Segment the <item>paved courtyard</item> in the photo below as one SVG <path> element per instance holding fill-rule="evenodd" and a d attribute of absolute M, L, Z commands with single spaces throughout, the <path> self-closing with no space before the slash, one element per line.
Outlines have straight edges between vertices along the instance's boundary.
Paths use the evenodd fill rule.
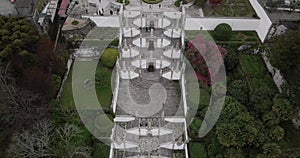
<path fill-rule="evenodd" d="M 17 15 L 17 12 L 15 8 L 14 7 L 15 4 L 13 3 L 9 0 L 1 0 L 0 3 L 0 15 L 6 15 L 4 16 L 9 15 Z"/>

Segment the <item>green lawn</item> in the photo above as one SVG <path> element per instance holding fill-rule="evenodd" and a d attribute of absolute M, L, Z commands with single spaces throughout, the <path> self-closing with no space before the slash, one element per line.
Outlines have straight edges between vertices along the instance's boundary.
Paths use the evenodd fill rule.
<path fill-rule="evenodd" d="M 241 55 L 241 61 L 242 65 L 248 76 L 256 78 L 260 78 L 264 77 L 264 76 L 267 72 L 266 66 L 265 65 L 261 57 L 257 55 Z"/>
<path fill-rule="evenodd" d="M 207 4 L 203 7 L 203 11 L 205 16 L 213 16 L 218 17 L 222 16 L 231 17 L 241 17 L 256 18 L 256 14 L 249 1 L 247 0 L 223 0 L 221 4 L 217 6 L 213 7 L 211 5 Z"/>
<path fill-rule="evenodd" d="M 101 85 L 96 84 L 96 93 L 99 101 L 101 105 L 104 109 L 110 109 L 110 107 L 112 99 L 111 79 L 112 73 L 112 69 L 107 68 L 103 66 L 99 63 L 97 67 L 97 72 L 101 72 L 101 73 L 103 76 L 102 78 L 98 78 L 105 81 L 104 85 L 99 86 Z M 99 73 L 96 73 L 96 74 L 97 75 Z M 96 79 L 97 81 L 97 76 Z"/>
<path fill-rule="evenodd" d="M 60 104 L 62 108 L 73 108 L 75 104 L 74 105 L 74 101 L 72 91 L 72 67 L 71 69 L 64 86 L 63 89 L 59 103 Z"/>
<path fill-rule="evenodd" d="M 232 37 L 230 41 L 216 41 L 214 42 L 222 44 L 227 43 L 235 43 L 240 44 L 251 43 L 255 44 L 260 43 L 260 41 L 255 31 L 233 31 L 232 33 Z M 184 33 L 186 33 L 186 37 L 188 40 L 192 40 L 199 35 L 203 37 L 206 41 L 214 41 L 213 36 L 212 38 L 213 32 L 213 30 L 192 30 L 188 31 L 188 30 Z"/>
<path fill-rule="evenodd" d="M 108 110 L 110 109 L 111 101 L 112 97 L 111 84 L 110 79 L 111 81 L 112 70 L 104 67 L 100 64 L 99 63 L 96 70 L 95 79 L 97 80 L 97 74 L 98 76 L 100 71 L 101 73 L 101 84 L 97 84 L 97 81 L 96 83 L 96 94 L 98 98 L 99 102 L 103 108 L 103 109 Z M 73 100 L 72 83 L 72 68 L 65 83 L 64 87 L 59 103 L 60 108 L 62 108 L 68 110 L 75 109 L 74 98 Z M 87 144 L 92 144 L 91 140 L 92 142 L 93 137 L 90 132 L 90 131 L 85 128 L 82 124 L 81 120 L 80 120 L 78 115 L 70 115 L 68 119 L 65 121 L 70 122 L 72 122 L 76 124 L 81 127 L 83 131 L 82 136 L 80 139 Z M 109 157 L 109 153 L 110 147 L 102 143 L 97 143 L 94 145 L 93 156 L 95 158 L 105 158 Z M 111 127 L 105 127 L 109 129 L 107 131 L 107 135 L 111 135 Z M 59 118 L 58 114 L 54 114 L 54 119 L 55 117 Z M 107 116 L 111 119 L 113 119 L 111 115 L 107 114 Z M 105 126 L 101 126 L 101 128 L 103 127 Z"/>
<path fill-rule="evenodd" d="M 250 43 L 248 42 L 252 43 L 250 42 L 255 42 L 259 43 L 260 41 L 255 31 L 234 31 L 233 34 L 231 41 L 236 41 Z"/>
<path fill-rule="evenodd" d="M 204 108 L 205 107 L 209 106 L 210 101 L 210 97 L 211 97 L 208 91 L 208 90 L 201 88 L 200 89 L 200 94 L 199 105 L 198 110 L 200 110 Z"/>
<path fill-rule="evenodd" d="M 276 87 L 271 76 L 268 71 L 262 59 L 259 55 L 250 55 L 244 54 L 240 56 L 240 60 L 241 66 L 245 74 L 251 90 L 254 90 L 255 88 L 262 87 L 268 87 L 277 91 Z"/>
<path fill-rule="evenodd" d="M 112 73 L 112 70 L 104 67 L 100 64 L 98 64 L 96 72 L 97 71 L 101 71 L 104 76 L 104 78 L 103 79 L 107 81 L 106 84 L 107 82 L 106 86 L 102 86 L 100 87 L 96 85 L 96 93 L 99 101 L 101 105 L 104 109 L 110 109 L 111 102 L 112 98 L 112 94 L 111 85 L 110 81 Z M 63 91 L 59 102 L 62 108 L 74 108 L 74 102 L 72 88 L 72 68 L 65 83 Z"/>

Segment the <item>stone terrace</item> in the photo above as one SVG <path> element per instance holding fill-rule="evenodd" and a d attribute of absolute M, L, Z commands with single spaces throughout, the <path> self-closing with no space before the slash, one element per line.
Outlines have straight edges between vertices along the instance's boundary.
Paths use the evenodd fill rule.
<path fill-rule="evenodd" d="M 153 116 L 154 117 L 161 116 L 161 112 L 164 111 L 165 115 L 168 116 L 183 116 L 183 108 L 181 105 L 181 95 L 180 86 L 178 81 L 171 81 L 161 77 L 153 77 L 156 76 L 154 73 L 148 72 L 144 72 L 141 77 L 134 79 L 130 80 L 129 83 L 129 90 L 130 94 L 134 101 L 138 104 L 146 104 L 150 103 L 149 89 L 152 85 L 156 83 L 160 83 L 166 89 L 167 93 L 167 98 L 164 105 L 160 111 L 160 112 Z M 126 99 L 128 99 L 126 95 L 128 95 L 125 91 L 126 86 L 122 84 L 121 80 L 120 85 L 118 103 L 122 103 L 126 102 Z M 124 105 L 124 107 L 123 108 L 120 104 L 117 108 L 116 114 L 119 115 L 128 115 L 128 112 L 126 112 L 122 109 L 124 108 L 129 111 L 135 111 L 136 107 L 128 105 Z"/>

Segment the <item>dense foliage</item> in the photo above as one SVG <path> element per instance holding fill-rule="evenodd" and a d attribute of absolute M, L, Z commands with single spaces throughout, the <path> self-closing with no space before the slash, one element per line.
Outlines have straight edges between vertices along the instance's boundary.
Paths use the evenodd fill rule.
<path fill-rule="evenodd" d="M 3 16 L 0 16 L 0 38 L 1 36 L 0 43 L 0 61 L 2 64 L 10 62 L 14 69 L 17 71 L 21 68 L 26 68 L 30 66 L 31 64 L 35 62 L 35 58 L 37 56 L 33 53 L 34 49 L 34 44 L 39 38 L 39 36 L 37 30 L 32 28 L 30 24 L 27 20 L 21 18 L 15 17 L 8 18 Z"/>
<path fill-rule="evenodd" d="M 277 89 L 274 85 L 273 81 L 260 56 L 244 53 L 237 53 L 237 47 L 234 45 L 227 44 L 222 48 L 227 50 L 224 55 L 226 70 L 228 77 L 227 95 L 224 108 L 218 121 L 214 129 L 206 136 L 200 139 L 196 136 L 204 117 L 208 109 L 203 103 L 199 103 L 199 108 L 195 118 L 190 127 L 189 135 L 192 139 L 193 143 L 199 141 L 205 146 L 208 157 L 235 157 L 239 158 L 250 157 L 268 157 L 278 158 L 283 157 L 284 152 L 290 150 L 285 141 L 287 130 L 285 126 L 291 119 L 293 115 L 293 105 L 289 98 L 286 94 L 279 94 Z M 201 52 L 207 52 L 207 45 L 202 38 L 197 37 L 193 42 L 193 47 L 189 46 L 187 52 L 194 52 L 196 48 Z M 200 73 L 204 72 L 206 64 L 201 65 L 193 63 L 198 60 L 190 60 L 197 73 L 198 68 L 204 69 Z M 205 91 L 211 92 L 207 87 Z M 200 59 L 190 56 L 194 59 Z M 208 50 L 211 53 L 215 53 Z"/>
<path fill-rule="evenodd" d="M 222 2 L 222 0 L 209 0 L 209 3 L 213 5 L 213 6 L 220 5 Z"/>
<path fill-rule="evenodd" d="M 30 131 L 35 121 L 49 118 L 53 109 L 50 105 L 50 101 L 55 97 L 61 84 L 61 80 L 65 73 L 66 57 L 68 57 L 68 53 L 58 44 L 54 51 L 54 43 L 52 40 L 45 36 L 40 35 L 36 28 L 30 24 L 28 20 L 18 17 L 8 17 L 0 16 L 0 104 L 0 121 L 5 120 L 3 125 L 1 122 L 0 133 L 0 155 L 3 156 L 3 152 L 9 142 L 10 138 L 12 138 L 11 148 L 14 155 L 8 157 L 13 157 L 18 156 L 18 151 L 25 152 L 25 153 L 20 153 L 21 155 L 26 153 L 30 149 L 26 146 L 23 148 L 18 145 L 22 145 L 22 141 L 29 141 L 23 144 L 36 142 L 35 137 L 29 137 L 28 132 L 22 133 L 25 131 Z M 31 146 L 34 148 L 38 150 L 36 146 Z M 31 157 L 37 157 L 35 154 Z M 38 141 L 36 145 L 40 145 Z"/>
<path fill-rule="evenodd" d="M 205 6 L 203 5 L 207 3 L 207 0 L 195 0 L 195 4 L 202 7 Z"/>
<path fill-rule="evenodd" d="M 293 99 L 298 106 L 300 105 L 300 101 L 299 97 L 300 93 L 300 78 L 298 77 L 300 74 L 300 41 L 300 30 L 292 31 L 293 30 L 289 31 L 284 35 L 278 37 L 275 42 L 271 44 L 270 48 L 271 50 L 270 54 L 269 54 L 272 65 L 278 68 L 284 76 L 290 86 L 289 88 L 291 89 L 293 94 L 292 95 Z"/>
<path fill-rule="evenodd" d="M 66 53 L 62 51 L 59 47 L 54 52 L 54 42 L 46 37 L 41 37 L 36 29 L 32 27 L 30 23 L 25 19 L 17 17 L 6 17 L 0 16 L 0 33 L 1 37 L 0 42 L 0 65 L 8 65 L 12 69 L 12 73 L 15 75 L 17 83 L 30 90 L 47 95 L 53 96 L 57 91 L 60 83 L 58 79 L 64 75 L 65 69 Z"/>

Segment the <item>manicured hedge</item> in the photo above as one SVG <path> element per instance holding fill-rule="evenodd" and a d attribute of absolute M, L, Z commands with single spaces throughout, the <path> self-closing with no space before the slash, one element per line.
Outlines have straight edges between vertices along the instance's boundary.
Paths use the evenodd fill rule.
<path fill-rule="evenodd" d="M 129 0 L 125 0 L 125 5 L 128 5 L 129 4 Z M 123 0 L 117 0 L 118 3 L 123 3 Z"/>
<path fill-rule="evenodd" d="M 199 130 L 202 124 L 202 120 L 198 117 L 195 117 L 190 125 L 189 129 L 190 127 L 190 136 L 196 138 L 198 137 Z"/>
<path fill-rule="evenodd" d="M 191 158 L 207 158 L 207 154 L 204 144 L 196 142 L 190 142 L 189 146 L 190 150 L 190 154 Z"/>
<path fill-rule="evenodd" d="M 213 35 L 214 39 L 218 41 L 227 41 L 231 39 L 232 35 L 232 28 L 230 27 L 231 26 L 225 23 L 221 23 L 223 24 L 220 24 L 217 26 L 216 27 L 214 30 Z"/>
<path fill-rule="evenodd" d="M 101 64 L 106 67 L 108 68 L 112 68 L 115 64 L 116 61 L 119 56 L 119 53 L 117 49 L 113 48 L 108 48 L 106 49 L 105 49 L 101 57 Z"/>
<path fill-rule="evenodd" d="M 210 100 L 210 96 L 209 92 L 205 89 L 202 89 L 201 87 L 200 92 L 200 96 L 198 110 L 201 110 L 206 107 L 209 106 Z"/>
<path fill-rule="evenodd" d="M 112 75 L 112 70 L 109 68 L 104 67 L 104 66 L 99 63 L 96 70 L 95 79 L 96 89 L 97 97 L 99 101 L 100 104 L 104 110 L 108 110 L 112 107 L 110 107 L 112 99 L 111 79 Z"/>
<path fill-rule="evenodd" d="M 174 4 L 176 7 L 180 7 L 180 2 L 182 1 L 182 4 L 187 4 L 187 1 L 186 0 L 176 0 Z"/>
<path fill-rule="evenodd" d="M 109 45 L 109 46 L 118 47 L 119 43 L 119 39 L 117 38 L 113 40 Z"/>

